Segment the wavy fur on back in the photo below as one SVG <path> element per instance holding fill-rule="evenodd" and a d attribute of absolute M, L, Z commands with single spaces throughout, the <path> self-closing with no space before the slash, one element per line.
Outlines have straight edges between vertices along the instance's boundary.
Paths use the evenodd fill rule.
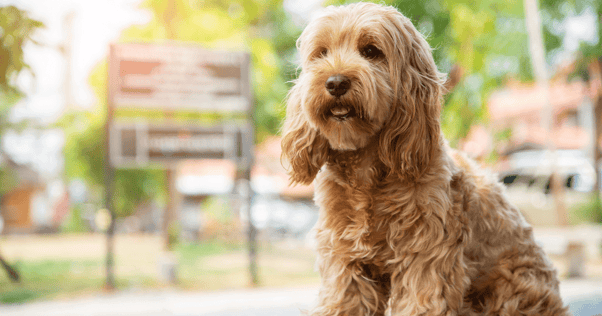
<path fill-rule="evenodd" d="M 556 272 L 534 240 L 531 228 L 517 210 L 506 199 L 503 188 L 492 175 L 480 169 L 464 155 L 449 148 L 441 134 L 439 121 L 443 78 L 434 63 L 429 45 L 408 19 L 393 8 L 369 3 L 360 3 L 341 7 L 327 7 L 323 15 L 310 23 L 299 38 L 298 45 L 302 61 L 301 72 L 287 99 L 287 114 L 282 133 L 282 159 L 293 182 L 308 184 L 315 180 L 315 200 L 320 208 L 320 217 L 315 229 L 318 243 L 318 265 L 322 278 L 319 302 L 310 315 L 568 315 L 559 295 Z M 349 79 L 350 85 L 343 95 L 335 95 L 325 88 L 325 82 L 337 74 Z"/>

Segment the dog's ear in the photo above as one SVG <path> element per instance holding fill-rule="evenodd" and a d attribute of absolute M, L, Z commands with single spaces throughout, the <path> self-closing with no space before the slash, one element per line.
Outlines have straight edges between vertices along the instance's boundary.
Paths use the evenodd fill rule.
<path fill-rule="evenodd" d="M 387 32 L 392 38 L 391 57 L 388 58 L 395 97 L 395 101 L 390 118 L 385 124 L 380 136 L 379 156 L 382 162 L 389 168 L 391 172 L 402 177 L 417 178 L 421 176 L 428 167 L 440 139 L 440 124 L 439 120 L 443 85 L 444 80 L 438 71 L 432 56 L 431 49 L 427 42 L 407 18 L 396 11 L 388 17 L 389 21 Z"/>
<path fill-rule="evenodd" d="M 299 86 L 295 85 L 291 90 L 287 98 L 287 109 L 286 118 L 282 130 L 282 140 L 281 144 L 282 148 L 281 161 L 293 183 L 310 184 L 313 180 L 318 172 L 326 161 L 329 148 L 327 140 L 319 134 L 317 130 L 310 125 L 306 118 L 301 106 L 302 98 L 299 92 Z"/>

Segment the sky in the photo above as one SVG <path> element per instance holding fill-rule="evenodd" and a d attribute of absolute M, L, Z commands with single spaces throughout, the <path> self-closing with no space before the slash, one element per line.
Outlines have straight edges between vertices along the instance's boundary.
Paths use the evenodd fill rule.
<path fill-rule="evenodd" d="M 58 48 L 66 42 L 65 21 L 68 14 L 73 13 L 72 58 L 72 80 L 71 91 L 75 107 L 90 108 L 95 104 L 95 98 L 88 84 L 88 77 L 93 68 L 107 56 L 109 43 L 117 40 L 122 29 L 134 24 L 143 24 L 150 19 L 149 13 L 136 7 L 142 0 L 105 0 L 101 1 L 63 0 L 16 0 L 0 0 L 0 5 L 11 4 L 29 12 L 32 18 L 42 21 L 47 26 L 36 34 L 35 39 L 43 45 L 30 44 L 25 49 L 25 58 L 32 68 L 35 78 L 29 73 L 25 72 L 18 79 L 18 85 L 29 94 L 14 110 L 10 120 L 17 121 L 27 118 L 34 118 L 39 120 L 41 124 L 51 123 L 61 116 L 66 102 L 64 97 L 65 85 L 65 59 Z"/>
<path fill-rule="evenodd" d="M 583 12 L 579 15 L 572 16 L 559 25 L 558 26 L 558 31 L 565 34 L 563 41 L 562 51 L 557 54 L 554 61 L 555 64 L 559 64 L 571 58 L 572 54 L 578 49 L 581 41 L 587 42 L 591 44 L 598 42 L 596 24 L 596 15 L 592 10 L 588 9 Z"/>
<path fill-rule="evenodd" d="M 71 89 L 74 107 L 93 109 L 96 103 L 95 97 L 88 84 L 88 77 L 93 68 L 107 56 L 109 43 L 117 40 L 122 29 L 134 24 L 145 23 L 151 16 L 136 7 L 141 0 L 105 0 L 101 1 L 75 0 L 28 0 L 14 1 L 0 0 L 0 6 L 13 5 L 29 12 L 31 18 L 42 21 L 46 27 L 35 34 L 35 38 L 41 45 L 30 44 L 24 48 L 26 62 L 30 65 L 35 76 L 28 72 L 22 72 L 16 81 L 19 86 L 26 93 L 26 97 L 13 107 L 10 118 L 14 123 L 27 118 L 42 126 L 54 123 L 63 113 L 65 108 L 65 59 L 58 48 L 66 42 L 65 19 L 69 13 L 73 13 L 73 19 Z M 20 132 L 10 131 L 3 135 L 2 148 L 15 162 L 29 166 L 38 171 L 43 178 L 50 180 L 60 176 L 64 167 L 63 151 L 64 137 L 62 131 L 56 129 L 44 130 L 30 128 Z"/>

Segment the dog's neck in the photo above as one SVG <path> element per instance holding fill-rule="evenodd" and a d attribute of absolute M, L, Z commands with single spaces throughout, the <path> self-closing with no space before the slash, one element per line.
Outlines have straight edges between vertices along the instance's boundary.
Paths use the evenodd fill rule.
<path fill-rule="evenodd" d="M 442 136 L 437 139 L 433 154 L 433 158 L 424 173 L 418 179 L 410 175 L 405 178 L 397 173 L 392 172 L 380 159 L 379 154 L 379 143 L 377 139 L 370 141 L 367 146 L 356 150 L 351 150 L 347 151 L 331 149 L 328 155 L 327 167 L 337 174 L 340 179 L 354 187 L 359 188 L 361 187 L 366 188 L 386 182 L 399 182 L 418 183 L 428 181 L 432 176 L 433 172 L 437 173 L 440 168 L 432 169 L 433 164 L 444 168 L 449 164 L 448 157 L 445 157 L 443 147 L 449 147 Z"/>
<path fill-rule="evenodd" d="M 378 141 L 373 141 L 367 146 L 356 150 L 348 151 L 336 150 L 332 149 L 328 159 L 327 166 L 346 182 L 357 188 L 362 187 L 372 186 L 386 175 L 385 167 L 378 157 Z"/>

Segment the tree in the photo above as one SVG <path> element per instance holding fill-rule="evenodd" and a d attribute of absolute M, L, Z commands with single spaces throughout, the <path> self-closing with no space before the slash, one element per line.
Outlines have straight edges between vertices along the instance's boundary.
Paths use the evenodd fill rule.
<path fill-rule="evenodd" d="M 594 25 L 589 25 L 591 29 L 597 30 L 595 41 L 580 41 L 578 49 L 574 54 L 574 69 L 568 80 L 577 77 L 591 85 L 597 81 L 596 92 L 593 96 L 594 110 L 594 164 L 596 172 L 596 179 L 592 198 L 593 202 L 595 215 L 598 220 L 602 219 L 602 202 L 600 198 L 600 187 L 602 180 L 599 168 L 602 162 L 599 145 L 602 140 L 602 85 L 600 81 L 602 77 L 602 46 L 599 42 L 602 38 L 602 1 L 598 0 L 541 0 L 541 7 L 542 15 L 546 18 L 543 24 L 544 29 L 546 49 L 549 60 L 553 58 L 555 53 L 561 51 L 566 30 L 563 26 L 568 19 L 589 14 L 594 17 L 593 21 Z"/>
<path fill-rule="evenodd" d="M 28 42 L 36 43 L 32 37 L 36 30 L 43 27 L 43 24 L 39 21 L 29 18 L 28 13 L 13 6 L 8 6 L 4 7 L 0 7 L 0 136 L 9 125 L 7 118 L 10 108 L 21 98 L 23 94 L 16 85 L 16 77 L 23 71 L 30 68 L 24 59 L 23 48 Z M 8 190 L 14 185 L 14 179 L 9 168 L 2 166 L 0 169 L 0 194 L 4 194 Z M 7 263 L 0 254 L 0 263 L 9 275 L 11 281 L 19 282 L 19 273 Z M 0 155 L 4 156 L 1 149 L 0 150 Z"/>
<path fill-rule="evenodd" d="M 0 92 L 5 103 L 7 98 L 13 101 L 18 97 L 22 96 L 22 92 L 16 87 L 15 81 L 18 74 L 25 70 L 30 68 L 24 59 L 23 48 L 29 42 L 37 44 L 32 36 L 36 30 L 43 27 L 43 23 L 39 21 L 29 18 L 28 13 L 13 6 L 8 6 L 4 7 L 0 7 L 0 41 Z"/>
<path fill-rule="evenodd" d="M 31 71 L 29 66 L 24 59 L 23 47 L 29 43 L 39 44 L 32 37 L 37 30 L 43 27 L 42 22 L 30 18 L 27 12 L 20 10 L 14 6 L 0 7 L 0 135 L 4 134 L 5 129 L 12 126 L 8 121 L 9 112 L 13 105 L 23 97 L 23 92 L 17 87 L 16 82 L 17 76 L 22 72 L 27 70 Z M 0 194 L 3 194 L 15 186 L 15 178 L 11 169 L 5 166 L 0 166 L 0 180 L 2 184 L 0 187 Z M 8 159 L 3 153 L 0 146 L 0 155 Z"/>

